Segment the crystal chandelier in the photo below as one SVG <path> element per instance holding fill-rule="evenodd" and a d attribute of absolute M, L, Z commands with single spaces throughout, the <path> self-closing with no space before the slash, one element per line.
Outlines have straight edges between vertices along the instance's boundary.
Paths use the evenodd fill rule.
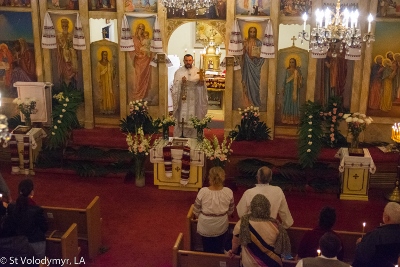
<path fill-rule="evenodd" d="M 342 13 L 341 8 L 340 0 L 337 1 L 335 14 L 327 7 L 325 11 L 317 9 L 315 13 L 316 17 L 316 28 L 313 28 L 309 36 L 308 32 L 305 31 L 306 23 L 308 17 L 306 13 L 302 17 L 304 22 L 303 27 L 303 31 L 299 33 L 299 38 L 303 44 L 303 40 L 310 42 L 310 49 L 315 51 L 319 50 L 321 52 L 327 52 L 329 48 L 332 50 L 332 56 L 336 57 L 338 53 L 342 53 L 344 51 L 348 54 L 351 47 L 361 51 L 361 43 L 364 42 L 368 45 L 375 40 L 375 36 L 371 32 L 371 23 L 374 19 L 370 13 L 368 17 L 368 31 L 361 39 L 361 33 L 358 22 L 359 13 L 357 9 L 350 11 L 346 8 Z"/>
<path fill-rule="evenodd" d="M 162 5 L 166 8 L 167 8 L 169 12 L 175 13 L 176 12 L 182 12 L 183 16 L 187 11 L 191 10 L 195 10 L 196 11 L 196 15 L 199 15 L 199 9 L 206 9 L 206 12 L 208 12 L 208 8 L 216 4 L 216 0 L 161 0 Z"/>
<path fill-rule="evenodd" d="M 1 92 L 0 94 L 0 144 L 4 139 L 4 141 L 8 141 L 10 136 L 8 129 L 8 125 L 7 118 L 5 115 L 1 114 Z"/>

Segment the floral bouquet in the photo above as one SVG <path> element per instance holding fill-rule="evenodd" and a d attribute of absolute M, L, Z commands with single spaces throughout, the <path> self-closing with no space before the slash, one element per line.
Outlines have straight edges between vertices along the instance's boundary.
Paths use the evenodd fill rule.
<path fill-rule="evenodd" d="M 148 105 L 147 107 L 148 102 L 141 99 L 140 100 L 130 101 L 129 104 L 129 110 L 130 114 L 124 119 L 120 120 L 120 126 L 122 131 L 126 133 L 130 132 L 135 134 L 141 126 L 144 133 L 154 133 L 154 129 L 153 125 L 152 120 L 148 112 Z"/>
<path fill-rule="evenodd" d="M 338 129 L 341 121 L 343 120 L 344 112 L 341 104 L 341 100 L 337 97 L 330 97 L 328 105 L 326 111 L 320 111 L 319 115 L 320 115 L 322 120 L 322 124 L 325 129 L 324 133 L 323 142 L 327 145 L 333 148 L 334 147 L 345 145 L 346 143 L 345 139 Z"/>
<path fill-rule="evenodd" d="M 159 129 L 161 128 L 162 130 L 164 140 L 169 138 L 169 127 L 171 126 L 175 126 L 176 124 L 175 118 L 172 116 L 166 116 L 168 117 L 163 116 L 162 118 L 158 118 L 152 122 L 154 123 L 153 124 L 154 128 Z"/>
<path fill-rule="evenodd" d="M 144 163 L 147 155 L 149 155 L 150 148 L 152 147 L 151 142 L 152 134 L 146 137 L 142 127 L 139 127 L 137 133 L 138 134 L 133 135 L 130 133 L 127 134 L 126 140 L 128 147 L 129 152 L 132 154 L 135 161 L 135 165 L 136 185 L 140 186 L 144 186 Z"/>
<path fill-rule="evenodd" d="M 209 129 L 208 124 L 212 119 L 212 117 L 208 115 L 207 115 L 202 119 L 201 120 L 195 116 L 190 118 L 189 120 L 197 131 L 197 138 L 200 142 L 203 138 L 203 131 L 206 127 L 207 128 Z"/>
<path fill-rule="evenodd" d="M 208 159 L 212 161 L 214 166 L 217 166 L 224 167 L 226 162 L 233 151 L 231 147 L 233 140 L 232 138 L 229 138 L 229 142 L 225 136 L 221 144 L 215 135 L 214 136 L 212 140 L 207 139 L 206 137 L 201 144 L 201 148 L 207 158 Z"/>
<path fill-rule="evenodd" d="M 255 140 L 259 141 L 264 140 L 268 140 L 270 137 L 269 132 L 270 134 L 270 128 L 268 128 L 264 122 L 260 122 L 259 111 L 259 107 L 250 106 L 243 109 L 239 108 L 238 110 L 241 117 L 241 121 L 240 125 L 236 125 L 237 130 L 232 130 L 229 135 L 231 137 L 238 141 L 245 140 Z"/>
<path fill-rule="evenodd" d="M 30 115 L 33 114 L 35 114 L 37 112 L 36 105 L 37 104 L 36 101 L 38 101 L 34 98 L 25 98 L 25 100 L 24 101 L 19 98 L 17 98 L 13 100 L 13 103 L 18 105 L 17 106 L 18 110 L 24 115 L 25 119 L 25 123 L 27 126 L 31 126 L 31 119 Z"/>
<path fill-rule="evenodd" d="M 359 139 L 359 135 L 366 129 L 367 125 L 371 124 L 373 120 L 372 119 L 371 117 L 368 117 L 364 114 L 362 114 L 358 112 L 351 114 L 346 114 L 342 117 L 347 120 L 346 121 L 348 125 L 348 132 L 353 136 L 353 140 L 351 146 L 353 148 L 358 148 Z"/>

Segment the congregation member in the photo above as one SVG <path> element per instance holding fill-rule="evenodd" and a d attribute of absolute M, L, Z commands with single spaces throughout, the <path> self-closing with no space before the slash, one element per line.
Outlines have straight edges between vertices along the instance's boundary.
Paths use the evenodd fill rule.
<path fill-rule="evenodd" d="M 206 252 L 224 254 L 224 249 L 225 238 L 229 224 L 228 216 L 232 214 L 234 210 L 234 199 L 232 190 L 223 185 L 225 178 L 225 171 L 220 167 L 212 167 L 209 172 L 209 186 L 201 188 L 197 195 L 194 205 L 193 214 L 198 217 L 197 232 L 202 236 L 203 250 Z"/>
<path fill-rule="evenodd" d="M 257 182 L 256 186 L 252 188 L 245 191 L 237 206 L 237 212 L 240 218 L 246 214 L 250 213 L 250 204 L 254 196 L 258 194 L 261 194 L 268 198 L 268 199 L 271 204 L 271 217 L 277 220 L 278 214 L 284 228 L 286 229 L 292 226 L 294 221 L 291 214 L 284 194 L 281 188 L 277 186 L 269 185 L 272 180 L 272 170 L 265 166 L 259 169 L 256 176 Z"/>
<path fill-rule="evenodd" d="M 296 267 L 314 267 L 318 266 L 329 267 L 350 267 L 350 265 L 339 260 L 338 260 L 337 256 L 342 247 L 341 242 L 337 235 L 332 232 L 327 232 L 323 234 L 319 241 L 319 247 L 322 255 L 315 257 L 309 257 L 299 260 Z"/>
<path fill-rule="evenodd" d="M 280 223 L 271 216 L 271 204 L 267 198 L 261 194 L 257 194 L 252 198 L 250 205 L 250 213 L 243 216 L 241 218 L 235 226 L 233 232 L 232 245 L 232 249 L 228 251 L 228 255 L 232 258 L 234 255 L 239 253 L 239 247 L 241 247 L 241 251 L 242 265 L 245 267 L 256 267 L 261 266 L 277 267 L 282 266 L 281 254 L 289 254 L 291 249 L 289 237 L 286 231 Z"/>
<path fill-rule="evenodd" d="M 338 234 L 335 233 L 332 229 L 336 221 L 336 212 L 334 208 L 328 206 L 324 206 L 321 210 L 319 214 L 319 218 L 317 226 L 311 230 L 307 231 L 304 235 L 299 244 L 298 253 L 298 259 L 301 258 L 314 257 L 318 256 L 317 251 L 319 248 L 319 241 L 322 236 L 327 232 L 331 233 L 335 235 L 339 238 L 341 245 L 341 250 L 338 252 L 337 257 L 339 260 L 343 260 L 344 253 L 343 248 L 343 244 Z"/>
<path fill-rule="evenodd" d="M 0 193 L 1 195 L 0 200 L 3 202 L 11 202 L 11 198 L 10 191 L 3 177 L 0 172 Z"/>
<path fill-rule="evenodd" d="M 41 259 L 45 257 L 46 243 L 46 239 L 45 234 L 48 229 L 48 225 L 46 217 L 45 217 L 43 208 L 37 205 L 33 199 L 34 193 L 34 185 L 32 179 L 24 179 L 19 184 L 18 189 L 19 195 L 15 203 L 10 203 L 8 206 L 8 213 L 14 222 L 16 229 L 16 234 L 20 236 L 26 236 L 34 252 L 36 258 Z"/>
<path fill-rule="evenodd" d="M 352 265 L 354 267 L 384 267 L 389 266 L 393 267 L 398 261 L 398 257 L 400 252 L 400 204 L 395 202 L 389 202 L 385 207 L 383 213 L 383 224 L 356 241 L 357 243 L 355 259 Z"/>

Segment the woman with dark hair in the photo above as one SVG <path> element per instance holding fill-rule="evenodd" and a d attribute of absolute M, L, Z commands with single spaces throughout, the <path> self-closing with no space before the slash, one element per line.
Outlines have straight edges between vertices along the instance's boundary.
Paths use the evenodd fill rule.
<path fill-rule="evenodd" d="M 223 186 L 223 182 L 225 179 L 225 171 L 220 167 L 212 167 L 209 172 L 209 187 L 204 187 L 199 191 L 194 204 L 194 214 L 198 217 L 197 232 L 202 236 L 203 246 L 203 251 L 213 253 L 218 253 L 222 254 L 224 251 L 225 232 L 226 233 L 229 225 L 228 216 L 232 214 L 234 210 L 234 199 L 232 190 Z"/>
<path fill-rule="evenodd" d="M 33 249 L 37 258 L 41 259 L 45 257 L 46 241 L 45 233 L 48 229 L 47 221 L 44 215 L 44 210 L 34 202 L 33 198 L 34 192 L 34 187 L 32 179 L 25 179 L 20 182 L 18 187 L 19 195 L 15 204 L 9 204 L 9 211 L 15 221 L 16 231 L 18 235 L 23 235 L 27 237 L 30 245 Z"/>
<path fill-rule="evenodd" d="M 329 232 L 337 236 L 341 243 L 341 248 L 338 253 L 336 257 L 340 260 L 344 260 L 343 259 L 344 254 L 342 240 L 341 242 L 340 238 L 332 229 L 336 221 L 336 212 L 334 208 L 326 206 L 321 209 L 319 216 L 318 226 L 317 226 L 311 230 L 306 232 L 303 237 L 300 243 L 298 251 L 298 258 L 314 257 L 318 256 L 317 250 L 319 249 L 319 240 L 325 233 Z"/>
<path fill-rule="evenodd" d="M 289 237 L 286 231 L 278 221 L 270 216 L 271 205 L 268 199 L 264 195 L 258 194 L 253 197 L 250 206 L 251 213 L 244 215 L 235 226 L 233 232 L 232 245 L 232 249 L 228 251 L 229 256 L 232 257 L 238 253 L 239 246 L 241 245 L 242 250 L 241 254 L 242 258 L 242 265 L 245 267 L 257 267 L 261 266 L 278 267 L 282 266 L 281 254 L 290 254 L 291 248 Z"/>

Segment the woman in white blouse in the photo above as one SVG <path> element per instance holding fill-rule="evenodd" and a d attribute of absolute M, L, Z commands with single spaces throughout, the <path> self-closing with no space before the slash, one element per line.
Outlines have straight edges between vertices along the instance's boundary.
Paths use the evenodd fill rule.
<path fill-rule="evenodd" d="M 225 171 L 220 167 L 214 167 L 210 169 L 208 178 L 209 180 L 209 187 L 204 187 L 199 191 L 194 204 L 194 213 L 198 218 L 197 231 L 202 237 L 204 252 L 219 253 L 224 253 L 224 248 L 225 234 L 228 228 L 228 216 L 232 214 L 234 210 L 234 199 L 232 190 L 222 185 L 225 179 Z"/>

